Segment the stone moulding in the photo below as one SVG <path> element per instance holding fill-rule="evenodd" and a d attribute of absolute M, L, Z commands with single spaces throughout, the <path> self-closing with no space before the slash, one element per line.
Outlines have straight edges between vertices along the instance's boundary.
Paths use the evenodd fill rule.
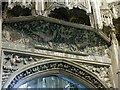
<path fill-rule="evenodd" d="M 89 30 L 94 32 L 104 39 L 106 42 L 110 42 L 110 39 L 100 30 L 98 30 L 86 25 L 78 24 L 73 23 L 61 20 L 60 20 L 53 18 L 49 17 L 45 17 L 40 15 L 41 16 L 26 16 L 16 17 L 3 19 L 3 23 L 11 23 L 20 22 L 29 21 L 27 22 L 36 21 L 43 20 L 49 22 L 63 25 L 68 26 L 69 26 L 81 29 Z"/>
<path fill-rule="evenodd" d="M 4 86 L 3 88 L 6 88 L 10 90 L 15 87 L 15 86 L 18 82 L 26 77 L 27 77 L 39 72 L 42 73 L 42 71 L 48 71 L 52 70 L 54 71 L 55 69 L 60 70 L 65 72 L 69 72 L 76 76 L 80 79 L 82 79 L 86 81 L 95 88 L 108 88 L 108 86 L 99 79 L 97 78 L 99 77 L 95 77 L 97 76 L 91 73 L 86 69 L 86 70 L 82 68 L 82 67 L 75 63 L 69 61 L 63 60 L 53 60 L 51 61 L 47 60 L 44 62 L 40 62 L 32 64 L 22 68 L 11 75 L 11 77 Z M 63 75 L 65 74 L 63 73 L 62 73 Z"/>

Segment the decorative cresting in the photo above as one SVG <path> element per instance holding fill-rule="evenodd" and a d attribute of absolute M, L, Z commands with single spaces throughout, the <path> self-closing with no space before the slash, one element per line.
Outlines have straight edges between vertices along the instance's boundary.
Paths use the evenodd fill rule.
<path fill-rule="evenodd" d="M 96 77 L 94 76 L 96 75 L 91 74 L 86 68 L 86 70 L 82 68 L 82 67 L 75 63 L 69 61 L 63 60 L 55 60 L 47 61 L 47 60 L 44 62 L 39 62 L 33 65 L 34 64 L 29 65 L 29 67 L 23 70 L 21 67 L 21 71 L 19 71 L 15 76 L 13 73 L 12 80 L 10 80 L 8 84 L 8 81 L 5 86 L 2 88 L 8 88 L 6 89 L 11 90 L 17 83 L 18 82 L 24 78 L 28 76 L 32 75 L 39 72 L 42 73 L 42 71 L 48 71 L 52 70 L 56 69 L 54 70 L 59 70 L 71 73 L 74 75 L 76 75 L 81 79 L 85 80 L 95 87 L 96 88 L 107 88 L 107 86 L 103 83 Z"/>
<path fill-rule="evenodd" d="M 3 42 L 11 42 L 16 45 L 17 43 L 27 45 L 25 46 L 31 48 L 46 49 L 55 50 L 64 52 L 68 52 L 77 53 L 77 54 L 81 53 L 89 55 L 102 56 L 108 56 L 108 52 L 105 51 L 108 51 L 109 44 L 93 30 L 94 31 L 87 29 L 89 30 L 83 29 L 74 26 L 78 24 L 73 24 L 74 27 L 68 25 L 68 26 L 60 24 L 57 24 L 60 22 L 56 20 L 57 21 L 56 23 L 50 22 L 43 20 L 37 20 L 35 21 L 24 22 L 8 23 L 4 23 L 3 26 Z M 71 24 L 70 22 L 69 24 Z"/>

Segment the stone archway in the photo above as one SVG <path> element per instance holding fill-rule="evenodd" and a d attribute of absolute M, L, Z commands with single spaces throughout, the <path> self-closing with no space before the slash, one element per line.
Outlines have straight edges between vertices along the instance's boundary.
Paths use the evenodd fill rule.
<path fill-rule="evenodd" d="M 103 82 L 97 78 L 97 76 L 87 70 L 76 63 L 70 62 L 72 61 L 62 60 L 45 60 L 44 62 L 42 61 L 36 63 L 30 64 L 14 72 L 10 77 L 6 83 L 3 88 L 6 88 L 10 90 L 10 89 L 15 88 L 29 80 L 38 76 L 43 75 L 41 76 L 56 74 L 62 74 L 68 76 L 68 78 L 70 78 L 74 80 L 77 80 L 77 82 L 82 82 L 91 88 L 107 88 Z"/>

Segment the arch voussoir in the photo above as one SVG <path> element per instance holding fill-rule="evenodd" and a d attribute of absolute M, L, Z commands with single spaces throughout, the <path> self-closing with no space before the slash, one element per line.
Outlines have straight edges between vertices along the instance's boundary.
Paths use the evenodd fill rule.
<path fill-rule="evenodd" d="M 4 86 L 4 88 L 6 88 L 10 89 L 14 88 L 19 81 L 22 82 L 20 81 L 25 79 L 24 78 L 31 76 L 36 77 L 33 75 L 36 75 L 38 73 L 43 73 L 47 71 L 46 75 L 58 74 L 62 74 L 64 75 L 65 73 L 69 73 L 67 74 L 72 76 L 70 77 L 75 77 L 75 79 L 80 79 L 77 81 L 81 81 L 82 80 L 86 82 L 87 85 L 88 83 L 91 89 L 91 87 L 94 88 L 107 88 L 107 86 L 105 86 L 103 82 L 96 77 L 95 77 L 94 73 L 92 76 L 92 72 L 91 74 L 88 70 L 85 70 L 84 68 L 77 64 L 69 61 L 63 60 L 54 60 L 52 61 L 46 61 L 43 63 L 39 62 L 36 64 L 29 65 L 28 68 L 24 69 L 24 71 L 21 67 L 21 69 L 17 71 L 12 74 L 10 79 L 8 81 Z M 45 75 L 44 73 L 43 75 Z"/>

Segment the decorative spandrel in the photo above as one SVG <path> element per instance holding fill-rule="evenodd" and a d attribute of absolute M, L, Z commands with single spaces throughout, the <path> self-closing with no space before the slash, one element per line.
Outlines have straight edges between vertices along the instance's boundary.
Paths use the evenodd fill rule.
<path fill-rule="evenodd" d="M 80 78 L 85 80 L 93 84 L 96 88 L 100 89 L 104 88 L 106 90 L 105 85 L 102 83 L 97 79 L 95 79 L 97 78 L 93 76 L 90 74 L 86 72 L 88 71 L 85 71 L 77 67 L 67 63 L 63 62 L 54 62 L 50 63 L 46 63 L 36 66 L 35 66 L 24 71 L 23 71 L 14 77 L 14 78 L 11 82 L 8 87 L 9 90 L 12 90 L 17 83 L 22 79 L 28 76 L 36 73 L 37 72 L 50 70 L 54 69 L 52 70 L 57 69 L 58 69 L 68 72 L 73 73 L 75 75 L 79 76 Z"/>
<path fill-rule="evenodd" d="M 2 82 L 3 86 L 4 85 L 11 74 L 18 70 L 26 65 L 33 64 L 31 63 L 36 63 L 42 60 L 43 60 L 47 59 L 43 57 L 39 57 L 30 55 L 15 53 L 8 52 L 4 52 L 3 55 L 3 69 Z"/>
<path fill-rule="evenodd" d="M 39 67 L 41 67 L 40 71 L 41 70 L 46 70 L 50 69 L 59 68 L 64 70 L 64 69 L 69 71 L 69 70 L 76 74 L 77 75 L 79 71 L 80 74 L 84 74 L 81 76 L 85 78 L 89 78 L 92 76 L 89 76 L 86 72 L 86 74 L 82 71 L 79 69 L 72 66 L 66 65 L 68 64 L 63 64 L 61 63 L 57 65 L 58 64 L 56 63 L 60 60 L 57 60 L 51 58 L 43 57 L 32 55 L 21 53 L 23 54 L 19 53 L 9 52 L 4 51 L 3 54 L 3 66 L 2 81 L 2 85 L 6 85 L 5 84 L 10 76 L 14 73 L 16 72 L 14 71 L 24 70 L 21 68 L 26 67 L 27 69 L 27 65 L 31 65 L 29 64 L 33 65 L 34 62 L 36 66 L 39 62 L 45 61 L 49 59 L 48 63 L 49 62 L 51 61 L 51 60 L 55 62 L 57 62 L 53 64 L 45 64 Z M 91 72 L 91 73 L 96 75 L 95 77 L 99 78 L 101 81 L 105 83 L 108 87 L 112 87 L 110 77 L 110 66 L 100 65 L 91 64 L 83 63 L 79 63 L 80 66 L 84 68 L 84 70 L 87 70 Z M 32 71 L 31 69 L 29 73 L 28 71 L 27 74 L 33 73 L 34 71 L 37 72 L 38 68 L 34 68 Z M 90 79 L 91 83 L 92 82 L 91 80 L 93 79 Z M 64 61 L 63 59 L 62 63 Z M 99 87 L 98 85 L 97 87 Z"/>
<path fill-rule="evenodd" d="M 106 49 L 108 49 L 108 43 L 104 40 L 98 35 L 94 32 L 89 30 L 83 30 L 78 28 L 62 25 L 48 22 L 44 21 L 34 21 L 30 22 L 21 22 L 15 23 L 3 24 L 3 42 L 7 41 L 11 42 L 20 43 L 24 44 L 30 47 L 44 48 L 48 49 L 64 51 L 68 52 L 81 53 L 81 52 L 90 55 L 95 55 L 104 56 L 106 53 Z"/>
<path fill-rule="evenodd" d="M 111 67 L 107 66 L 102 65 L 104 66 L 100 65 L 90 64 L 80 63 L 80 67 L 81 66 L 85 68 L 90 71 L 96 75 L 97 75 L 98 78 L 105 83 L 108 87 L 112 87 L 112 85 L 110 75 L 110 68 Z"/>

